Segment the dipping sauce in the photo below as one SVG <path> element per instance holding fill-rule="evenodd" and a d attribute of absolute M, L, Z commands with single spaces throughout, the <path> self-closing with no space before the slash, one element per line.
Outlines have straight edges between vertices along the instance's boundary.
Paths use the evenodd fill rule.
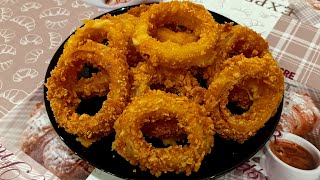
<path fill-rule="evenodd" d="M 277 140 L 271 143 L 270 144 L 270 148 L 275 155 L 282 161 L 289 165 L 299 169 L 306 170 L 311 170 L 317 168 L 318 165 L 312 156 L 309 152 L 299 145 L 290 141 L 281 139 L 277 139 Z"/>

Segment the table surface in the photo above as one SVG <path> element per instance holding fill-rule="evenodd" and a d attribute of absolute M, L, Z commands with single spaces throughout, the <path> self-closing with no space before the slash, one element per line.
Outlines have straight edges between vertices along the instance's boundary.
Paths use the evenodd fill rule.
<path fill-rule="evenodd" d="M 63 41 L 78 27 L 81 26 L 84 19 L 91 19 L 113 9 L 107 9 L 99 8 L 79 0 L 52 0 L 48 1 L 34 0 L 32 2 L 24 0 L 0 0 L 0 120 L 13 109 L 21 104 L 22 101 L 27 98 L 39 97 L 39 87 L 43 86 L 44 79 L 47 68 L 54 54 Z M 203 5 L 208 9 L 225 16 L 243 25 L 250 27 L 262 35 L 268 42 L 272 53 L 274 57 L 279 63 L 287 80 L 293 80 L 315 89 L 320 89 L 320 85 L 319 81 L 320 75 L 320 32 L 318 28 L 320 21 L 320 16 L 319 12 L 303 1 L 296 0 L 294 5 L 289 5 L 288 1 L 284 0 L 275 0 L 270 4 L 261 4 L 262 1 L 250 0 L 217 0 L 213 1 L 209 0 L 193 0 Z"/>

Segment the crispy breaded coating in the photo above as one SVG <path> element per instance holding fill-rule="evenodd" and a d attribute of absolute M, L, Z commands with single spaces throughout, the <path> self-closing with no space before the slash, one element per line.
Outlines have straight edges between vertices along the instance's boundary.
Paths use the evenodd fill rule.
<path fill-rule="evenodd" d="M 210 153 L 213 146 L 214 138 L 214 127 L 211 118 L 207 117 L 207 113 L 204 108 L 197 104 L 189 101 L 186 97 L 181 97 L 171 94 L 167 94 L 161 91 L 151 91 L 143 95 L 135 98 L 131 102 L 120 117 L 115 123 L 116 138 L 112 146 L 118 153 L 133 165 L 138 165 L 143 170 L 149 169 L 150 173 L 158 177 L 163 173 L 172 172 L 180 173 L 184 172 L 189 175 L 193 172 L 197 172 L 200 167 L 202 161 L 206 154 Z M 145 123 L 149 123 L 151 117 L 154 122 L 163 120 L 162 115 L 166 114 L 169 116 L 175 117 L 178 122 L 178 126 L 186 132 L 189 145 L 183 146 L 179 145 L 171 146 L 167 148 L 156 148 L 145 141 L 141 128 Z M 173 119 L 168 119 L 169 121 Z"/>

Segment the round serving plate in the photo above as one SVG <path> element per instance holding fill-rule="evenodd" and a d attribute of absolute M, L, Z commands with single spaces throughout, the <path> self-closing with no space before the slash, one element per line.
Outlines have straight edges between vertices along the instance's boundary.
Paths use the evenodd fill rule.
<path fill-rule="evenodd" d="M 44 86 L 44 96 L 46 109 L 52 124 L 58 134 L 68 147 L 83 159 L 87 161 L 94 166 L 107 173 L 125 179 L 200 179 L 215 178 L 224 174 L 230 171 L 246 161 L 259 151 L 269 139 L 273 133 L 280 119 L 282 108 L 282 102 L 279 107 L 276 114 L 266 123 L 264 127 L 259 130 L 256 135 L 242 144 L 237 143 L 233 141 L 224 140 L 217 135 L 215 135 L 215 142 L 211 153 L 205 157 L 198 172 L 192 173 L 189 177 L 184 174 L 164 173 L 158 178 L 152 175 L 147 171 L 141 171 L 139 167 L 133 166 L 116 152 L 111 150 L 111 146 L 114 139 L 114 134 L 111 135 L 93 144 L 88 148 L 83 147 L 76 139 L 76 137 L 67 133 L 63 128 L 59 128 L 53 113 L 51 109 L 50 104 L 46 97 L 47 88 Z M 45 82 L 50 77 L 50 73 L 56 65 L 62 52 L 65 41 L 56 52 L 51 61 L 45 77 Z M 210 12 L 217 22 L 222 23 L 229 22 L 233 22 L 233 21 L 223 16 L 213 12 Z M 111 15 L 118 15 L 127 12 L 132 6 L 130 7 L 125 7 L 109 12 Z M 87 108 L 96 108 L 91 105 L 88 105 Z"/>

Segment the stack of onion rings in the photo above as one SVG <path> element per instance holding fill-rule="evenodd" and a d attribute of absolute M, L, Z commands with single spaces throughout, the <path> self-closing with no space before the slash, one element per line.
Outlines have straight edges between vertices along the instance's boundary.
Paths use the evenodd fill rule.
<path fill-rule="evenodd" d="M 89 20 L 71 36 L 65 45 L 57 66 L 51 73 L 51 77 L 47 79 L 47 97 L 58 124 L 70 134 L 77 135 L 80 142 L 87 147 L 94 141 L 108 135 L 115 130 L 116 137 L 112 148 L 133 165 L 139 165 L 142 170 L 149 169 L 153 175 L 159 176 L 163 173 L 172 172 L 189 174 L 197 172 L 205 155 L 211 152 L 215 131 L 223 138 L 243 143 L 255 134 L 277 110 L 283 94 L 283 77 L 280 69 L 268 51 L 268 44 L 261 36 L 248 28 L 231 24 L 218 24 L 204 7 L 190 2 L 173 1 L 150 5 L 143 5 L 130 9 L 127 13 L 115 16 L 107 15 L 95 20 Z M 100 110 L 94 115 L 78 114 L 76 110 L 82 99 L 107 96 Z M 183 146 L 172 143 L 168 148 L 156 148 L 145 141 L 144 136 L 164 140 L 178 140 L 187 136 L 188 144 Z M 227 108 L 229 102 L 235 102 L 247 111 L 240 115 L 234 114 Z M 79 77 L 84 66 L 91 66 L 99 71 L 88 77 Z M 203 88 L 199 82 L 201 78 L 205 79 L 208 88 Z"/>

